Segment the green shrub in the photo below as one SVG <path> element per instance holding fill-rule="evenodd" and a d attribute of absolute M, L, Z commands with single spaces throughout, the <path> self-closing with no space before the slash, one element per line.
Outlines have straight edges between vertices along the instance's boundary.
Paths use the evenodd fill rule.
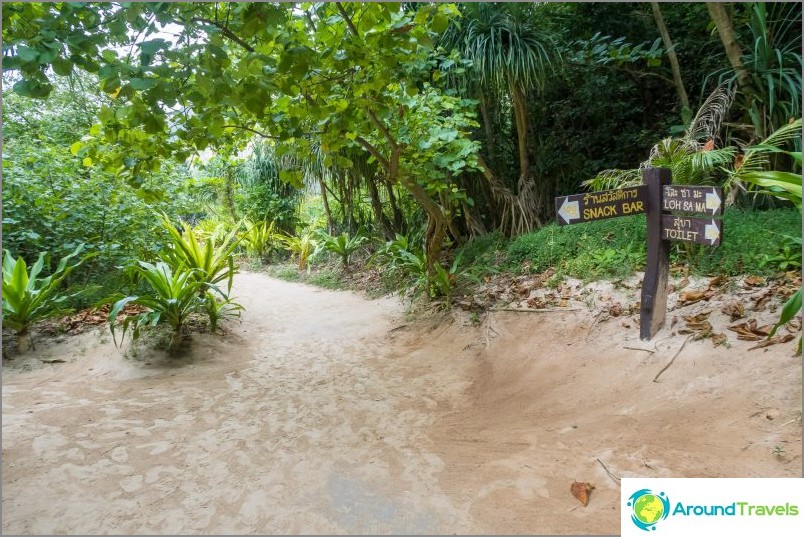
<path fill-rule="evenodd" d="M 316 251 L 327 251 L 335 254 L 339 256 L 344 268 L 348 268 L 350 256 L 363 244 L 368 241 L 367 237 L 358 234 L 351 238 L 348 233 L 344 232 L 339 235 L 334 237 L 323 232 L 318 235 L 319 239 Z"/>
<path fill-rule="evenodd" d="M 9 250 L 5 250 L 2 265 L 2 317 L 3 325 L 16 331 L 20 337 L 18 344 L 19 350 L 25 351 L 31 342 L 27 333 L 32 323 L 38 320 L 67 311 L 61 306 L 68 297 L 57 292 L 62 281 L 79 265 L 94 254 L 87 255 L 75 263 L 67 264 L 85 248 L 82 243 L 71 253 L 61 259 L 55 271 L 46 277 L 40 279 L 39 275 L 49 260 L 49 254 L 42 252 L 29 270 L 23 258 L 19 257 L 15 260 Z"/>
<path fill-rule="evenodd" d="M 181 339 L 181 330 L 190 314 L 202 308 L 204 300 L 198 295 L 207 285 L 196 275 L 197 269 L 189 270 L 183 267 L 175 271 L 165 262 L 157 262 L 155 265 L 141 261 L 135 267 L 150 289 L 150 293 L 137 296 L 127 296 L 117 301 L 110 310 L 108 320 L 115 344 L 117 344 L 115 328 L 117 316 L 127 304 L 131 303 L 143 306 L 149 310 L 133 316 L 126 317 L 122 324 L 121 345 L 127 329 L 131 326 L 133 340 L 138 339 L 142 328 L 147 326 L 168 325 L 173 331 L 168 350 L 172 352 L 178 349 Z"/>
<path fill-rule="evenodd" d="M 635 217 L 613 219 L 568 226 L 549 225 L 535 232 L 515 237 L 505 247 L 507 269 L 518 270 L 526 263 L 531 272 L 541 272 L 551 267 L 569 276 L 587 279 L 621 277 L 641 268 L 645 261 L 646 226 L 644 214 Z M 762 261 L 768 259 L 779 259 L 779 241 L 768 239 L 775 235 L 793 235 L 793 242 L 801 233 L 801 213 L 794 209 L 779 209 L 767 211 L 752 211 L 729 208 L 723 215 L 723 238 L 720 246 L 715 248 L 678 242 L 671 242 L 671 262 L 687 265 L 693 273 L 708 275 L 722 274 L 731 275 L 750 273 L 769 275 L 779 270 L 781 263 Z M 796 253 L 794 247 L 789 253 L 790 263 L 795 264 Z"/>
<path fill-rule="evenodd" d="M 224 235 L 222 231 L 214 233 L 203 240 L 203 247 L 198 241 L 192 229 L 188 224 L 182 223 L 183 230 L 181 232 L 173 226 L 167 217 L 163 215 L 162 220 L 163 225 L 170 235 L 171 241 L 170 247 L 160 252 L 160 256 L 175 272 L 183 268 L 189 270 L 193 278 L 203 284 L 201 291 L 205 290 L 207 286 L 217 284 L 223 281 L 227 281 L 227 292 L 231 291 L 233 277 L 236 272 L 233 257 L 233 253 L 239 241 L 235 239 L 238 227 Z"/>

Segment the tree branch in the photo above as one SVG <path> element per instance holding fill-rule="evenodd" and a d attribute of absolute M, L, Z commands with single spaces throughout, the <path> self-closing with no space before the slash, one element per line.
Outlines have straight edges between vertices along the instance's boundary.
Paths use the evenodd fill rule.
<path fill-rule="evenodd" d="M 392 148 L 396 149 L 398 146 L 397 142 L 388 129 L 379 119 L 374 111 L 367 107 L 366 107 L 365 111 L 371 121 L 378 129 L 383 135 L 390 144 Z"/>
<path fill-rule="evenodd" d="M 201 17 L 194 17 L 190 20 L 193 22 L 199 22 L 211 25 L 219 29 L 223 35 L 238 44 L 249 52 L 255 52 L 255 49 L 235 34 L 227 27 L 210 19 Z"/>
<path fill-rule="evenodd" d="M 356 37 L 360 37 L 357 29 L 351 19 L 348 15 L 340 2 L 335 2 L 336 7 L 350 30 Z"/>
<path fill-rule="evenodd" d="M 358 135 L 355 140 L 378 160 L 385 168 L 389 168 L 390 164 L 388 160 L 379 152 L 379 150 L 363 138 Z"/>
<path fill-rule="evenodd" d="M 239 125 L 225 125 L 221 128 L 235 129 L 248 131 L 257 134 L 263 138 L 270 139 L 279 139 L 275 136 L 273 136 L 257 130 L 253 128 L 245 126 Z"/>

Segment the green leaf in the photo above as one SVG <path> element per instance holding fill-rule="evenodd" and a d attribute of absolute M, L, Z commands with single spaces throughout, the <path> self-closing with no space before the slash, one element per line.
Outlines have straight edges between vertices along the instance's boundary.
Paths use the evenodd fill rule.
<path fill-rule="evenodd" d="M 433 31 L 439 34 L 443 33 L 449 25 L 449 20 L 447 16 L 439 11 L 434 16 L 432 22 L 431 27 Z"/>
<path fill-rule="evenodd" d="M 84 143 L 83 143 L 79 141 L 73 143 L 70 147 L 70 152 L 75 156 L 77 156 L 79 151 L 84 147 Z"/>
<path fill-rule="evenodd" d="M 51 64 L 54 71 L 57 75 L 62 76 L 68 76 L 72 73 L 73 67 L 73 62 L 66 59 L 60 58 L 55 58 Z"/>
<path fill-rule="evenodd" d="M 33 98 L 47 98 L 54 88 L 49 82 L 43 82 L 33 79 L 29 79 L 27 80 L 21 80 L 15 83 L 13 87 L 13 91 L 21 96 Z"/>
<path fill-rule="evenodd" d="M 17 48 L 17 55 L 22 61 L 26 63 L 30 63 L 37 62 L 39 58 L 39 50 L 23 45 L 19 45 Z"/>
<path fill-rule="evenodd" d="M 800 289 L 791 296 L 782 308 L 779 320 L 774 326 L 769 334 L 768 338 L 772 337 L 778 329 L 793 319 L 797 313 L 802 309 L 802 290 Z"/>
<path fill-rule="evenodd" d="M 157 80 L 150 78 L 132 78 L 129 82 L 132 88 L 138 91 L 141 91 L 153 88 L 157 85 Z"/>

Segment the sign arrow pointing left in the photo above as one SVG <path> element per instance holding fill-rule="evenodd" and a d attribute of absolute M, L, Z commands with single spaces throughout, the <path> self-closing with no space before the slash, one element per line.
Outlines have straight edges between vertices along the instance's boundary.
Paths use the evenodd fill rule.
<path fill-rule="evenodd" d="M 580 218 L 579 201 L 574 201 L 570 202 L 568 197 L 565 197 L 564 201 L 559 209 L 558 214 L 564 219 L 565 223 L 570 224 L 571 220 Z"/>

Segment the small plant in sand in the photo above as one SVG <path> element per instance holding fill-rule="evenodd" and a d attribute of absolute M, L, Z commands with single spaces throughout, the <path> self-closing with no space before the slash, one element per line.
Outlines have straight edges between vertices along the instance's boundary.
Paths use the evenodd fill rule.
<path fill-rule="evenodd" d="M 233 315 L 242 308 L 239 304 L 234 303 L 216 286 L 199 279 L 197 273 L 198 269 L 189 270 L 184 268 L 174 271 L 169 265 L 163 262 L 152 264 L 140 261 L 134 268 L 150 288 L 151 292 L 147 294 L 122 298 L 115 303 L 110 310 L 108 318 L 111 331 L 116 345 L 121 345 L 126 332 L 131 327 L 133 340 L 138 339 L 141 329 L 160 325 L 168 325 L 172 330 L 171 338 L 167 346 L 169 353 L 178 352 L 182 339 L 182 330 L 190 315 L 196 312 L 205 312 L 209 315 L 211 327 L 214 331 L 221 317 Z M 116 322 L 118 314 L 130 303 L 144 306 L 148 311 L 125 318 L 121 326 L 122 330 L 120 344 L 116 338 Z"/>
<path fill-rule="evenodd" d="M 72 253 L 61 259 L 55 271 L 45 278 L 38 277 L 48 263 L 49 255 L 43 252 L 29 270 L 23 258 L 14 259 L 10 251 L 5 250 L 2 266 L 2 324 L 16 331 L 18 338 L 18 350 L 22 353 L 33 345 L 29 330 L 33 323 L 44 318 L 70 311 L 61 307 L 68 296 L 57 293 L 62 281 L 79 265 L 94 254 L 86 255 L 74 264 L 68 264 L 85 248 L 82 243 Z"/>

